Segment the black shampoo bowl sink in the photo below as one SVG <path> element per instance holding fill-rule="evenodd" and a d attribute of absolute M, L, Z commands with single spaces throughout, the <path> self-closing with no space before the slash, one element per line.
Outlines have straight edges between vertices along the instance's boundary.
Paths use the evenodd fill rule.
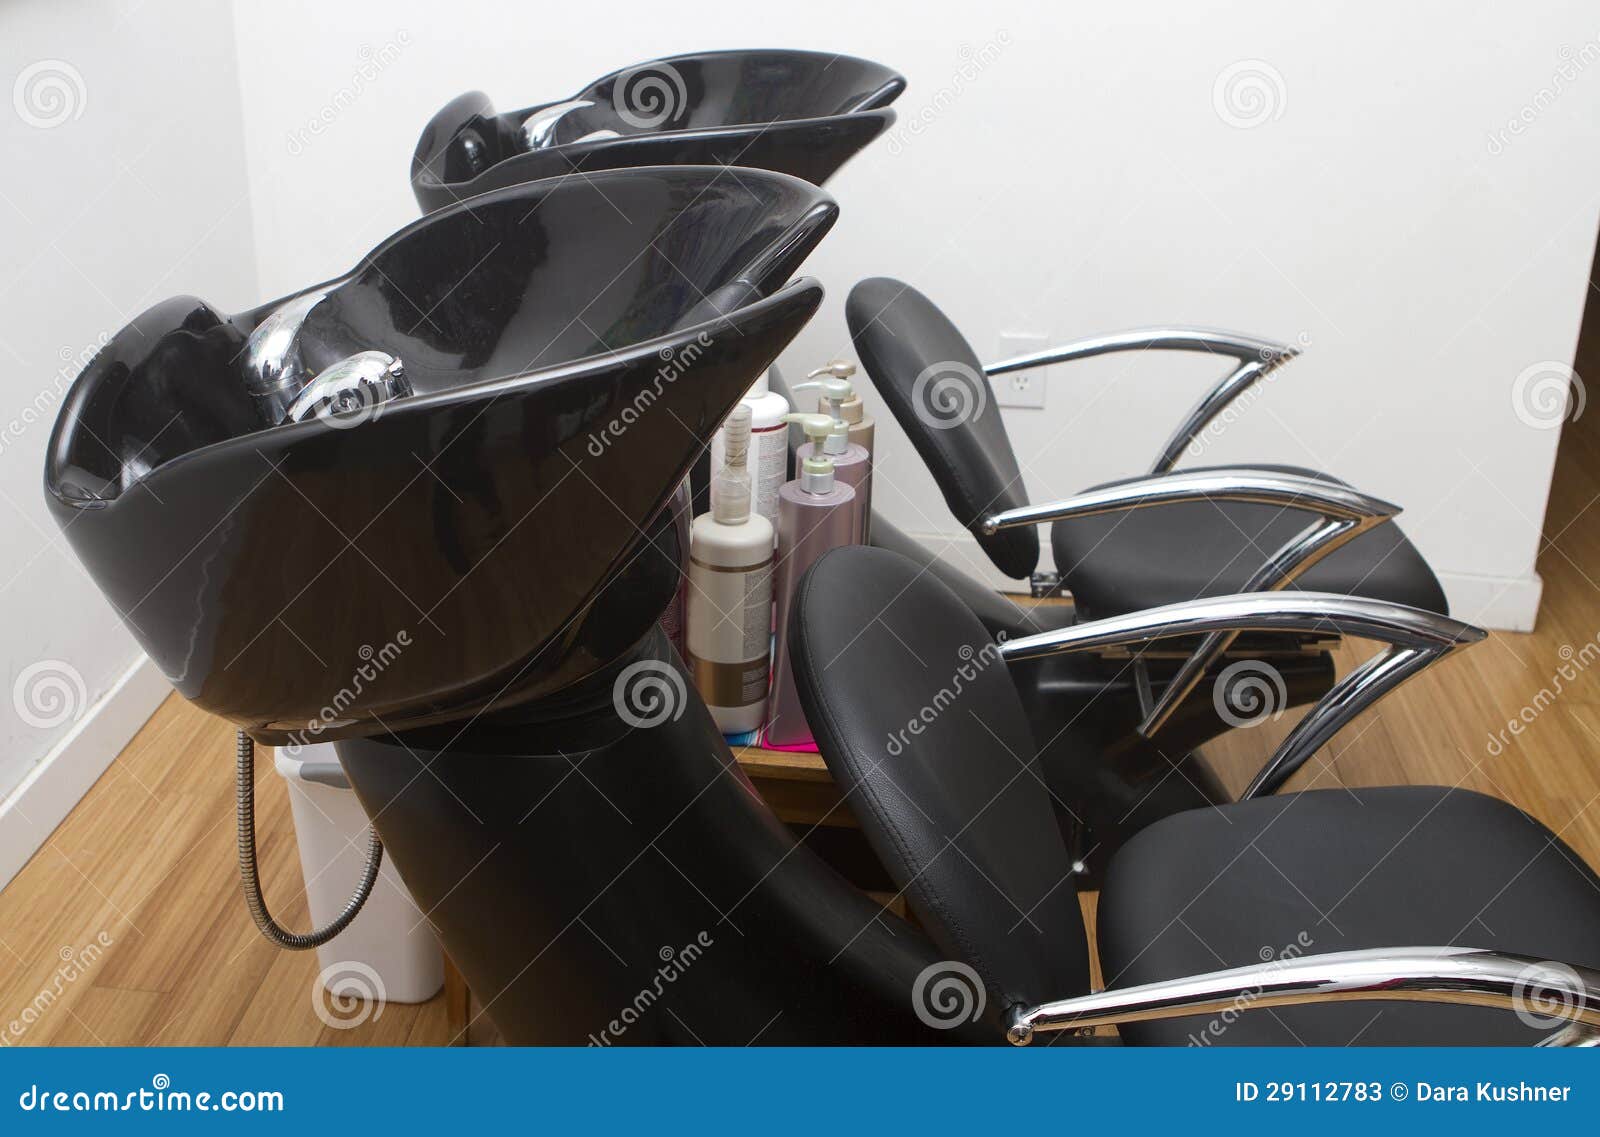
<path fill-rule="evenodd" d="M 81 560 L 138 640 L 182 694 L 269 744 L 360 737 L 526 707 L 605 667 L 649 632 L 679 579 L 666 502 L 725 414 L 817 309 L 821 286 L 791 275 L 836 218 L 835 204 L 811 184 L 779 173 L 676 167 L 609 171 L 515 186 L 436 213 L 388 238 L 348 274 L 251 311 L 228 315 L 191 296 L 165 300 L 118 333 L 74 382 L 50 439 L 45 478 L 48 503 Z"/>
<path fill-rule="evenodd" d="M 425 213 L 493 189 L 567 173 L 652 165 L 709 164 L 773 170 L 820 184 L 895 120 L 889 104 L 905 89 L 905 78 L 885 66 L 853 57 L 805 51 L 757 50 L 687 54 L 653 61 L 606 75 L 567 99 L 498 115 L 481 91 L 459 96 L 433 117 L 422 134 L 413 159 L 411 179 L 416 198 Z"/>

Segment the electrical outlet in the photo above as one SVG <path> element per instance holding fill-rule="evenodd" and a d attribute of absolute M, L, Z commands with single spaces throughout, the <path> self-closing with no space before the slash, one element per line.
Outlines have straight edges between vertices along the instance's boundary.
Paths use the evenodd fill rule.
<path fill-rule="evenodd" d="M 1039 367 L 993 377 L 991 381 L 995 389 L 997 402 L 1002 407 L 1036 409 L 1044 409 L 1051 367 Z M 999 337 L 998 361 L 1040 351 L 1048 347 L 1048 337 L 1042 334 L 1018 332 L 1002 332 Z"/>

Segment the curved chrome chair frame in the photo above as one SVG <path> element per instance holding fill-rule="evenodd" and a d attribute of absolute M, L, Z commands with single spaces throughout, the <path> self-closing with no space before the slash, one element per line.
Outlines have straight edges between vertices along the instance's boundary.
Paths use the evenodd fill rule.
<path fill-rule="evenodd" d="M 1335 633 L 1377 640 L 1389 644 L 1388 650 L 1367 661 L 1327 692 L 1293 729 L 1251 782 L 1241 799 L 1270 795 L 1348 722 L 1388 692 L 1458 647 L 1483 640 L 1485 631 L 1451 618 L 1386 602 L 1335 594 L 1308 592 L 1257 592 L 1195 600 L 1085 623 L 1002 643 L 1000 653 L 1007 661 L 1034 659 L 1054 654 L 1151 643 L 1163 638 L 1199 633 L 1233 635 L 1243 632 Z"/>
<path fill-rule="evenodd" d="M 1400 507 L 1335 482 L 1245 468 L 1192 473 L 1162 474 L 1086 492 L 1062 501 L 1004 511 L 986 518 L 982 527 L 987 534 L 1006 528 L 1180 503 L 1224 501 L 1271 505 L 1314 513 L 1318 518 L 1267 558 L 1245 583 L 1246 592 L 1274 591 L 1287 587 L 1302 573 L 1351 540 L 1401 513 Z M 1170 719 L 1181 700 L 1200 682 L 1210 664 L 1231 646 L 1238 632 L 1208 632 L 1158 699 L 1147 707 L 1138 731 L 1148 738 Z"/>
<path fill-rule="evenodd" d="M 1254 1009 L 1341 1000 L 1372 1000 L 1453 1003 L 1529 1012 L 1529 1004 L 1552 1002 L 1559 1009 L 1546 1017 L 1557 1030 L 1538 1045 L 1590 1047 L 1600 1045 L 1600 971 L 1510 954 L 1461 947 L 1405 947 L 1326 953 L 1096 993 L 1013 1011 L 1008 1022 L 1007 1040 L 1018 1046 L 1028 1045 L 1037 1033 L 1082 1030 L 1100 1026 L 1224 1012 L 1246 1003 Z"/>
<path fill-rule="evenodd" d="M 986 365 L 985 374 L 992 377 L 1028 369 L 1115 353 L 1165 350 L 1207 353 L 1234 359 L 1237 365 L 1198 401 L 1164 445 L 1149 471 L 1150 475 L 1167 474 L 1190 445 L 1220 412 L 1262 379 L 1300 354 L 1297 347 L 1233 332 L 1200 328 L 1163 327 L 1128 331 L 1089 338 Z"/>

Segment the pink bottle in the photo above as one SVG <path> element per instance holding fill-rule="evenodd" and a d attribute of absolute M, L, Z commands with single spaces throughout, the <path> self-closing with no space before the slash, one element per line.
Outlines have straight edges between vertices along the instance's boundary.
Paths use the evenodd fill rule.
<path fill-rule="evenodd" d="M 798 477 L 779 489 L 777 551 L 775 586 L 777 627 L 772 684 L 763 744 L 774 749 L 816 751 L 816 745 L 800 704 L 789 654 L 789 623 L 796 590 L 807 569 L 831 548 L 858 543 L 859 521 L 857 492 L 836 479 L 833 463 L 821 444 L 832 429 L 832 417 L 819 414 L 792 414 L 786 419 L 799 423 L 813 442 L 810 453 L 801 463 Z"/>
<path fill-rule="evenodd" d="M 831 429 L 821 440 L 809 441 L 797 449 L 796 462 L 802 462 L 814 452 L 824 452 L 833 464 L 836 482 L 848 485 L 855 491 L 857 499 L 852 509 L 857 522 L 854 543 L 866 543 L 870 516 L 872 460 L 869 451 L 849 440 L 850 425 L 843 417 L 843 405 L 853 397 L 853 386 L 847 378 L 831 377 L 794 385 L 793 393 L 816 387 L 820 392 L 818 413 L 825 414 L 831 419 Z"/>

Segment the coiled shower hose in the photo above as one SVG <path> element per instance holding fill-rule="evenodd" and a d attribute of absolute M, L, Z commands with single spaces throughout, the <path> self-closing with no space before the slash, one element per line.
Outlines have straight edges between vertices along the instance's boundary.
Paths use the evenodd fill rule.
<path fill-rule="evenodd" d="M 319 948 L 346 929 L 368 900 L 379 873 L 383 854 L 383 846 L 375 828 L 369 828 L 368 852 L 362 879 L 341 913 L 325 927 L 308 933 L 294 933 L 280 926 L 268 911 L 260 885 L 255 820 L 254 741 L 241 729 L 236 740 L 236 794 L 238 862 L 246 904 L 257 927 L 265 938 L 285 950 L 298 951 Z"/>

